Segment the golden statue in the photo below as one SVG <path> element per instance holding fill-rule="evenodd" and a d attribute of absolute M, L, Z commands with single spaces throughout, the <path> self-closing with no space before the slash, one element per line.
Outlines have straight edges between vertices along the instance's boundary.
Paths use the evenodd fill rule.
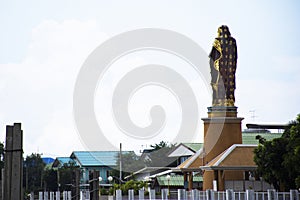
<path fill-rule="evenodd" d="M 213 43 L 213 47 L 209 56 L 210 57 L 211 79 L 212 77 L 211 83 L 213 91 L 213 97 L 212 106 L 234 106 L 235 100 L 234 92 L 236 87 L 235 86 L 235 77 L 237 58 L 237 50 L 236 41 L 231 35 L 227 26 L 223 25 L 218 28 L 218 36 Z"/>

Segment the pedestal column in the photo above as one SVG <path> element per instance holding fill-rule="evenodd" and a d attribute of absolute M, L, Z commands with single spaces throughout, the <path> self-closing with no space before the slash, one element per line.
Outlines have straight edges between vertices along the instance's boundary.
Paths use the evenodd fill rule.
<path fill-rule="evenodd" d="M 234 144 L 242 144 L 241 122 L 244 118 L 237 117 L 237 107 L 221 107 L 215 106 L 217 107 L 208 107 L 208 118 L 201 118 L 204 122 L 204 165 L 206 165 L 215 158 L 227 149 Z M 215 176 L 213 171 L 204 171 L 203 178 L 203 190 L 209 189 L 213 189 L 213 181 L 219 176 Z"/>

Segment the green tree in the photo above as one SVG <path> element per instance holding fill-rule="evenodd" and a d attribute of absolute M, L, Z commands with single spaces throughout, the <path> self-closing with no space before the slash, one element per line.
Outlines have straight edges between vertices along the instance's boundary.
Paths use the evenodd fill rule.
<path fill-rule="evenodd" d="M 122 154 L 122 176 L 125 177 L 131 174 L 136 171 L 145 167 L 145 165 L 139 156 L 138 156 L 133 152 L 127 152 L 129 153 Z M 112 170 L 111 175 L 117 177 L 119 177 L 120 161 L 120 155 L 118 154 L 116 166 L 116 168 Z"/>
<path fill-rule="evenodd" d="M 42 176 L 45 165 L 45 164 L 42 159 L 40 154 L 35 154 L 33 153 L 29 156 L 27 156 L 24 162 L 24 169 L 23 167 L 24 173 L 24 179 L 23 177 L 25 187 L 27 191 L 28 192 L 40 190 L 42 189 L 43 179 L 42 181 Z"/>
<path fill-rule="evenodd" d="M 280 138 L 277 138 L 271 141 L 266 141 L 258 146 L 255 150 L 254 153 L 255 153 L 254 160 L 258 166 L 257 170 L 258 174 L 262 175 L 263 179 L 267 182 L 273 185 L 276 190 L 280 190 L 280 180 L 282 180 L 286 171 L 287 170 L 282 167 L 283 159 L 283 155 L 286 154 L 285 145 L 286 147 L 286 142 Z"/>
<path fill-rule="evenodd" d="M 148 186 L 147 182 L 142 181 L 130 180 L 128 181 L 124 184 L 120 185 L 122 184 L 115 184 L 114 183 L 113 188 L 110 189 L 110 194 L 113 194 L 113 191 L 116 191 L 117 189 L 121 189 L 123 194 L 127 195 L 128 194 L 128 190 L 133 189 L 135 194 L 139 194 L 138 193 L 139 190 L 147 187 Z"/>
<path fill-rule="evenodd" d="M 168 145 L 168 142 L 164 141 L 161 141 L 160 143 L 152 145 L 150 145 L 151 149 L 152 147 L 154 151 L 159 150 L 163 148 L 167 148 L 171 145 Z"/>
<path fill-rule="evenodd" d="M 176 162 L 176 159 L 167 157 L 170 150 L 176 145 L 174 144 L 168 144 L 168 142 L 162 141 L 160 143 L 151 145 L 150 146 L 152 149 L 148 156 L 149 159 L 142 160 L 140 156 L 137 156 L 134 152 L 130 152 L 125 154 L 122 154 L 122 176 L 125 177 L 145 167 L 160 167 L 169 166 Z M 110 175 L 117 177 L 119 177 L 120 161 L 120 156 L 118 155 L 117 160 L 116 167 L 115 169 L 111 171 Z"/>
<path fill-rule="evenodd" d="M 283 156 L 284 162 L 283 160 L 283 165 L 287 170 L 287 177 L 289 177 L 289 180 L 284 184 L 286 184 L 288 188 L 300 188 L 300 114 L 299 114 L 296 119 L 296 120 L 291 122 L 289 127 L 284 133 L 282 137 L 286 140 L 288 141 L 286 148 L 287 153 Z"/>
<path fill-rule="evenodd" d="M 300 165 L 299 167 L 300 159 L 300 115 L 298 115 L 297 120 L 290 122 L 289 126 L 280 138 L 273 139 L 272 141 L 266 141 L 263 137 L 258 137 L 260 144 L 255 150 L 254 160 L 258 166 L 257 171 L 264 179 L 267 182 L 273 185 L 275 189 L 280 190 L 284 190 L 295 189 L 300 187 Z"/>
<path fill-rule="evenodd" d="M 57 170 L 51 169 L 53 168 L 48 169 L 46 168 L 43 173 L 44 187 L 46 190 L 51 191 L 56 191 L 58 186 L 57 177 Z"/>
<path fill-rule="evenodd" d="M 158 144 L 155 144 L 150 146 L 154 149 L 153 150 L 149 155 L 150 160 L 146 161 L 146 165 L 149 166 L 154 167 L 158 167 L 173 166 L 173 164 L 177 161 L 175 160 L 177 159 L 168 157 L 169 152 L 174 148 L 176 144 L 168 144 L 168 142 L 162 141 Z"/>
<path fill-rule="evenodd" d="M 70 162 L 65 164 L 60 168 L 58 170 L 59 175 L 59 179 L 58 181 L 60 185 L 60 189 L 61 191 L 66 190 L 70 190 L 72 189 L 72 185 L 74 181 L 75 176 L 74 174 L 75 170 L 77 167 L 74 162 Z"/>

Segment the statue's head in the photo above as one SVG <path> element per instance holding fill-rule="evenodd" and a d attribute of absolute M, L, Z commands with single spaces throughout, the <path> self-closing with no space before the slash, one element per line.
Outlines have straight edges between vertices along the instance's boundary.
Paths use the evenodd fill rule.
<path fill-rule="evenodd" d="M 231 36 L 229 29 L 226 25 L 223 25 L 219 27 L 218 30 L 218 37 L 222 38 L 226 38 Z"/>

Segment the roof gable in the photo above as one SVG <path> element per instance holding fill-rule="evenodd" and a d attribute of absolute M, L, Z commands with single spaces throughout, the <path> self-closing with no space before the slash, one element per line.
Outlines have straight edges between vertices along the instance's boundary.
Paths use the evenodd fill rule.
<path fill-rule="evenodd" d="M 190 157 L 184 162 L 180 164 L 177 168 L 179 168 L 183 170 L 186 169 L 198 168 L 203 165 L 203 151 L 202 149 L 198 151 L 195 154 Z"/>
<path fill-rule="evenodd" d="M 203 167 L 200 168 L 205 169 L 230 168 L 254 168 L 257 166 L 256 165 L 253 159 L 254 155 L 254 149 L 258 146 L 256 145 L 252 145 L 234 144 L 207 164 Z"/>
<path fill-rule="evenodd" d="M 52 164 L 52 167 L 60 167 L 64 165 L 65 164 L 67 164 L 71 162 L 74 162 L 74 160 L 69 157 L 57 157 Z"/>
<path fill-rule="evenodd" d="M 203 147 L 203 143 L 181 143 L 184 145 L 189 148 L 195 152 L 199 150 Z"/>
<path fill-rule="evenodd" d="M 254 161 L 254 148 L 257 146 L 236 146 L 233 151 L 226 156 L 228 157 L 226 157 L 218 163 L 220 167 L 221 166 L 254 166 L 256 165 Z"/>
<path fill-rule="evenodd" d="M 201 148 L 203 144 L 199 143 L 181 143 L 170 153 L 169 153 L 168 157 L 173 157 L 190 156 L 192 155 Z"/>

